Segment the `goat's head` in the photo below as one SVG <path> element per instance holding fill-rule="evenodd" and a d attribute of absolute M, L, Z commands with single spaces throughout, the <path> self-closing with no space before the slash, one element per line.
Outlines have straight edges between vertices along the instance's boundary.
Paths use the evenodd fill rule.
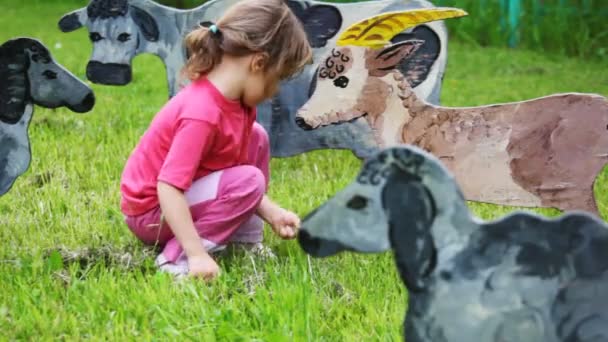
<path fill-rule="evenodd" d="M 87 66 L 87 78 L 95 83 L 110 85 L 124 85 L 129 83 L 132 77 L 131 60 L 140 52 L 140 47 L 145 42 L 156 42 L 159 38 L 159 27 L 154 18 L 143 9 L 129 4 L 129 0 L 91 0 L 88 6 L 65 15 L 59 22 L 60 29 L 64 32 L 70 32 L 86 25 L 89 32 L 89 37 L 93 44 L 93 54 Z"/>
<path fill-rule="evenodd" d="M 390 40 L 406 29 L 427 22 L 466 15 L 463 10 L 448 8 L 433 8 L 384 13 L 354 24 L 343 32 L 337 42 L 338 47 L 331 50 L 322 60 L 309 90 L 309 100 L 298 112 L 295 120 L 300 127 L 308 130 L 331 124 L 337 124 L 368 116 L 372 121 L 386 110 L 390 96 L 396 91 L 394 84 L 395 80 L 387 77 L 402 61 L 412 55 L 424 41 L 418 40 L 409 40 L 391 44 Z"/>
<path fill-rule="evenodd" d="M 75 112 L 87 112 L 94 106 L 95 100 L 92 90 L 84 83 L 63 67 L 54 61 L 46 47 L 37 40 L 29 38 L 17 38 L 6 42 L 0 46 L 0 122 L 7 124 L 15 124 L 20 120 L 28 103 L 34 103 L 43 107 L 52 108 L 64 106 Z"/>

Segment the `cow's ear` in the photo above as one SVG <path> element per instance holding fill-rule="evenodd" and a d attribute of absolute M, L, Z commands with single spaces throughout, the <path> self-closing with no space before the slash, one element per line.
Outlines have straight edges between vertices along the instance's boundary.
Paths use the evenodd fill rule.
<path fill-rule="evenodd" d="M 307 34 L 309 42 L 313 48 L 319 48 L 324 47 L 327 43 L 327 41 L 334 37 L 340 29 L 343 21 L 341 13 L 335 6 L 329 5 L 314 5 L 304 9 L 304 5 L 297 1 L 287 1 L 288 5 L 301 22 Z"/>
<path fill-rule="evenodd" d="M 80 28 L 83 26 L 82 18 L 81 17 L 86 14 L 83 8 L 78 10 L 74 11 L 63 16 L 58 23 L 59 28 L 63 32 L 70 32 Z"/>
<path fill-rule="evenodd" d="M 132 18 L 141 31 L 145 39 L 153 42 L 158 41 L 159 37 L 159 29 L 156 20 L 148 13 L 146 11 L 134 6 L 130 6 L 130 13 Z"/>

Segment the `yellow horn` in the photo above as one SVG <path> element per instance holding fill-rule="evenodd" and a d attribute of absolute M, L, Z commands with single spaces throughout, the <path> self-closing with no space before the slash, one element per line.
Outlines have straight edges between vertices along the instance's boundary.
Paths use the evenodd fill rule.
<path fill-rule="evenodd" d="M 455 8 L 450 8 L 440 7 L 438 8 L 424 8 L 412 10 L 393 12 L 387 12 L 363 20 L 352 25 L 342 32 L 337 41 L 337 46 L 361 46 L 375 48 L 380 48 L 390 43 L 390 39 L 405 30 L 420 24 L 438 20 L 465 16 L 469 14 L 463 10 Z"/>

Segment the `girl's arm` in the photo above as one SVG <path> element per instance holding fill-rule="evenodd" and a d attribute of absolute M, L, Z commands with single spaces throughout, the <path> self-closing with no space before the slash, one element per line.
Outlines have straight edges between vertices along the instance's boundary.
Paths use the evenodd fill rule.
<path fill-rule="evenodd" d="M 203 256 L 208 255 L 203 246 L 194 226 L 188 204 L 184 195 L 180 190 L 166 183 L 159 181 L 157 185 L 158 196 L 162 212 L 172 231 L 188 257 Z"/>
<path fill-rule="evenodd" d="M 187 201 L 183 193 L 178 189 L 160 180 L 157 184 L 157 191 L 162 213 L 175 236 L 187 255 L 190 276 L 201 276 L 206 280 L 211 280 L 219 274 L 219 267 L 203 247 L 201 240 L 194 226 Z"/>

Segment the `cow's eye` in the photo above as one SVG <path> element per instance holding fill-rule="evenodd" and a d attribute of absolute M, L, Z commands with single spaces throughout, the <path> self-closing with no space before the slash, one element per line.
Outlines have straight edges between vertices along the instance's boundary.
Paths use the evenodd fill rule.
<path fill-rule="evenodd" d="M 57 77 L 57 73 L 53 71 L 49 70 L 45 70 L 42 74 L 45 78 L 50 80 L 58 78 Z"/>
<path fill-rule="evenodd" d="M 367 205 L 368 199 L 364 197 L 359 195 L 355 195 L 348 201 L 347 206 L 347 207 L 351 209 L 358 210 L 364 209 Z"/>
<path fill-rule="evenodd" d="M 118 36 L 118 40 L 121 42 L 125 42 L 129 40 L 130 40 L 131 36 L 130 34 L 126 33 L 122 33 Z"/>
<path fill-rule="evenodd" d="M 89 37 L 92 42 L 96 42 L 101 40 L 104 38 L 97 32 L 91 32 L 89 35 Z"/>
<path fill-rule="evenodd" d="M 336 87 L 345 88 L 348 86 L 349 80 L 346 76 L 341 76 L 334 80 L 334 84 Z"/>

